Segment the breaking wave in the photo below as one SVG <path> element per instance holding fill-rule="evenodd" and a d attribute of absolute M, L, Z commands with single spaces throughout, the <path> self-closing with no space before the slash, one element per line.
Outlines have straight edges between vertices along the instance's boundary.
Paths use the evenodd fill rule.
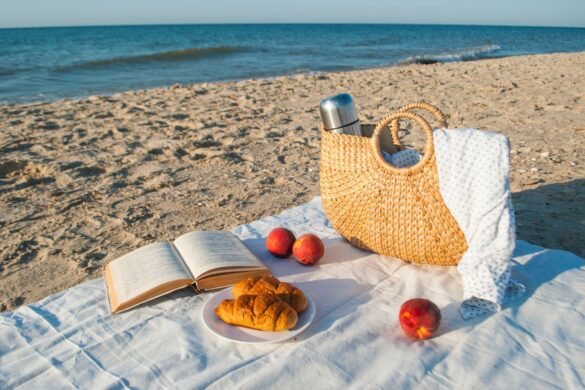
<path fill-rule="evenodd" d="M 60 68 L 60 70 L 69 70 L 73 68 L 79 68 L 94 69 L 120 65 L 137 64 L 153 62 L 166 61 L 178 62 L 179 61 L 186 61 L 208 57 L 233 53 L 241 50 L 241 48 L 230 46 L 217 46 L 219 47 L 193 48 L 169 51 L 140 55 L 115 57 L 110 59 L 91 61 L 81 63 Z"/>
<path fill-rule="evenodd" d="M 399 62 L 400 65 L 419 64 L 432 64 L 442 62 L 469 61 L 477 60 L 486 58 L 490 58 L 492 54 L 501 50 L 500 46 L 493 44 L 488 44 L 472 48 L 459 50 L 449 53 L 444 53 L 433 55 L 413 56 Z"/>

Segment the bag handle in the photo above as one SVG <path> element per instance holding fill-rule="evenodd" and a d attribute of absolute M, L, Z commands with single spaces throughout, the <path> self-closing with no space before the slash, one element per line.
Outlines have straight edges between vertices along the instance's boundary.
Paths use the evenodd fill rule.
<path fill-rule="evenodd" d="M 400 108 L 397 112 L 402 112 L 411 111 L 415 109 L 420 109 L 431 113 L 439 123 L 441 128 L 446 128 L 447 124 L 446 119 L 443 113 L 435 106 L 430 104 L 423 101 L 408 104 Z M 393 143 L 397 146 L 402 146 L 398 135 L 399 127 L 399 118 L 392 121 L 390 129 Z"/>
<path fill-rule="evenodd" d="M 421 116 L 409 111 L 404 111 L 402 112 L 392 113 L 383 118 L 376 127 L 373 132 L 371 139 L 371 144 L 374 156 L 378 163 L 391 173 L 396 174 L 411 174 L 416 172 L 419 170 L 430 160 L 434 153 L 433 131 L 429 123 Z M 427 138 L 422 159 L 416 164 L 410 167 L 400 168 L 395 167 L 384 160 L 380 147 L 380 137 L 381 131 L 391 123 L 395 121 L 397 122 L 401 119 L 411 120 L 416 123 L 425 131 Z"/>

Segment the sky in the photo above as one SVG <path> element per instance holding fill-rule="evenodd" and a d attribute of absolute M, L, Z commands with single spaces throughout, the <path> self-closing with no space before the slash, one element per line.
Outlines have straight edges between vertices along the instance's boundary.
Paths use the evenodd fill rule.
<path fill-rule="evenodd" d="M 291 0 L 286 1 L 278 0 L 0 0 L 0 28 L 54 26 L 203 23 L 397 23 L 549 26 L 585 27 L 585 0 Z"/>

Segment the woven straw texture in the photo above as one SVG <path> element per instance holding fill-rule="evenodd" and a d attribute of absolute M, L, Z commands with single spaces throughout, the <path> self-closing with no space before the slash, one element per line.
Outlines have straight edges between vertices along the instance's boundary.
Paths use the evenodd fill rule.
<path fill-rule="evenodd" d="M 420 109 L 431 111 L 442 127 L 446 127 L 445 119 L 438 109 L 425 103 L 415 103 L 403 107 L 399 112 L 386 116 L 375 128 L 371 138 L 332 133 L 321 128 L 320 188 L 324 210 L 334 228 L 355 246 L 378 253 L 421 264 L 456 265 L 467 248 L 465 238 L 459 226 L 444 203 L 440 192 L 437 165 L 434 152 L 432 129 L 424 118 L 409 110 Z M 400 120 L 408 120 L 417 124 L 425 131 L 427 138 L 423 157 L 419 163 L 411 167 L 397 168 L 387 163 L 382 156 L 379 143 L 380 132 L 392 123 L 392 136 L 395 144 L 399 146 L 398 129 Z"/>

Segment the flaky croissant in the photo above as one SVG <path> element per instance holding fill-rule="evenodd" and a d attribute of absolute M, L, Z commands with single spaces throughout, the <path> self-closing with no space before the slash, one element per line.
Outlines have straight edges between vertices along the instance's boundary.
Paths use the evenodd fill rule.
<path fill-rule="evenodd" d="M 303 292 L 299 289 L 285 282 L 281 282 L 277 279 L 271 276 L 267 276 L 261 277 L 258 276 L 254 277 L 250 277 L 242 280 L 233 287 L 233 296 L 236 298 L 242 295 L 274 294 L 287 303 L 298 313 L 300 313 L 306 309 L 308 304 L 307 300 Z"/>
<path fill-rule="evenodd" d="M 298 319 L 297 313 L 287 303 L 280 300 L 277 296 L 269 294 L 263 294 L 259 295 L 244 295 L 240 296 L 234 300 L 225 300 L 220 303 L 215 311 L 216 315 L 225 322 L 232 325 L 242 326 L 254 329 L 269 331 L 281 331 L 293 328 L 296 324 Z"/>

